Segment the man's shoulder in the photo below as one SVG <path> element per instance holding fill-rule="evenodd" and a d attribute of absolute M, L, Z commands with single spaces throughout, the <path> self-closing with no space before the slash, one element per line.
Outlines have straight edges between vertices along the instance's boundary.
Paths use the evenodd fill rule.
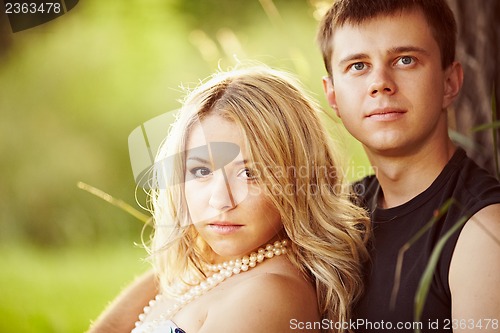
<path fill-rule="evenodd" d="M 448 186 L 453 188 L 453 193 L 452 197 L 471 215 L 475 214 L 479 210 L 489 205 L 493 204 L 500 203 L 500 181 L 484 169 L 478 166 L 473 160 L 466 156 L 457 167 L 457 171 L 456 176 L 452 178 Z"/>
<path fill-rule="evenodd" d="M 449 278 L 450 288 L 454 302 L 457 306 L 453 308 L 454 314 L 457 318 L 474 315 L 478 318 L 496 317 L 500 310 L 500 302 L 498 302 L 500 291 L 497 287 L 500 282 L 500 251 L 499 247 L 500 231 L 500 222 L 498 218 L 500 214 L 500 204 L 493 204 L 483 208 L 471 217 L 463 228 L 454 250 L 449 270 Z M 469 302 L 472 298 L 475 302 Z"/>

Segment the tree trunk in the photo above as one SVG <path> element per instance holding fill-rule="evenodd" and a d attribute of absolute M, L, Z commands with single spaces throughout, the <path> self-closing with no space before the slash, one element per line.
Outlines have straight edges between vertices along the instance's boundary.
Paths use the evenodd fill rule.
<path fill-rule="evenodd" d="M 466 149 L 470 157 L 494 174 L 496 174 L 495 159 L 500 150 L 494 146 L 493 134 L 493 130 L 489 129 L 484 131 L 472 133 L 471 128 L 483 124 L 490 123 L 495 119 L 499 119 L 500 83 L 500 0 L 448 0 L 457 20 L 458 28 L 457 58 L 462 64 L 464 68 L 464 84 L 460 95 L 454 107 L 454 117 L 457 131 L 471 138 L 475 144 L 475 148 Z M 495 110 L 492 110 L 492 97 L 498 101 Z M 498 136 L 500 130 L 496 129 L 494 133 Z"/>

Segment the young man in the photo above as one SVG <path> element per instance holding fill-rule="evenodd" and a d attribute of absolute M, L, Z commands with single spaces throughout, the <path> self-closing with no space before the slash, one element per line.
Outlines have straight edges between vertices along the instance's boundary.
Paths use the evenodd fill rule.
<path fill-rule="evenodd" d="M 451 105 L 461 88 L 463 75 L 461 65 L 454 60 L 456 27 L 453 14 L 444 0 L 339 0 L 329 10 L 321 23 L 318 37 L 328 74 L 324 81 L 324 89 L 329 103 L 351 134 L 362 143 L 376 174 L 359 182 L 355 188 L 361 195 L 362 202 L 371 213 L 374 234 L 371 271 L 367 274 L 366 293 L 355 308 L 357 328 L 361 332 L 412 331 L 416 328 L 429 332 L 452 330 L 456 332 L 500 332 L 500 184 L 465 156 L 465 152 L 455 147 L 449 138 L 446 108 Z M 445 244 L 434 272 L 420 322 L 415 322 L 415 294 L 432 252 L 447 232 L 453 233 Z M 450 203 L 449 209 L 404 252 L 400 275 L 396 278 L 398 254 L 437 213 L 438 209 Z"/>
<path fill-rule="evenodd" d="M 338 0 L 328 12 L 321 25 L 319 38 L 329 76 L 323 80 L 328 101 L 351 133 L 362 143 L 377 174 L 358 183 L 355 188 L 362 194 L 362 200 L 372 214 L 374 235 L 372 268 L 367 273 L 366 293 L 357 305 L 353 328 L 360 332 L 402 332 L 420 328 L 424 332 L 439 332 L 453 329 L 454 332 L 499 332 L 500 314 L 500 187 L 497 181 L 466 157 L 464 151 L 455 147 L 448 137 L 446 108 L 451 105 L 462 85 L 462 68 L 454 59 L 456 29 L 453 15 L 444 0 Z M 125 295 L 97 323 L 91 332 L 129 332 L 142 306 L 156 294 L 152 272 L 125 291 Z M 463 218 L 469 220 L 447 240 L 436 267 L 420 323 L 414 324 L 414 299 L 418 284 L 431 254 L 439 240 Z M 447 212 L 405 252 L 400 278 L 395 280 L 396 264 L 399 251 L 452 197 L 453 201 Z M 396 296 L 391 304 L 393 289 Z"/>

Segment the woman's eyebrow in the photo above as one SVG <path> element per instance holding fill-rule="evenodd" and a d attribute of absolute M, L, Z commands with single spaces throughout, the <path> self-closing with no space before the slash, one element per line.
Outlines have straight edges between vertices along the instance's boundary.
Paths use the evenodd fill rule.
<path fill-rule="evenodd" d="M 246 165 L 248 162 L 248 160 L 244 159 L 246 160 L 241 160 L 234 162 L 236 165 Z"/>
<path fill-rule="evenodd" d="M 187 161 L 192 160 L 202 163 L 207 164 L 211 164 L 211 161 L 206 159 L 199 156 L 193 155 L 195 156 L 188 156 Z M 239 165 L 246 165 L 248 162 L 247 158 L 243 160 L 239 160 L 234 162 L 234 164 Z"/>
<path fill-rule="evenodd" d="M 206 164 L 210 164 L 212 162 L 208 160 L 198 156 L 188 156 L 187 161 L 192 160 Z"/>

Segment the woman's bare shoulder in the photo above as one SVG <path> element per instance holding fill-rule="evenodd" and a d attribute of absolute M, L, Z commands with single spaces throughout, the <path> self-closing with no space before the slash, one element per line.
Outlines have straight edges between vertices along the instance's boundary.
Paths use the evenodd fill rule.
<path fill-rule="evenodd" d="M 200 332 L 246 332 L 265 331 L 278 332 L 289 332 L 292 321 L 320 321 L 319 317 L 315 290 L 311 282 L 298 274 L 289 272 L 275 272 L 262 272 L 240 282 L 231 287 L 231 290 L 227 290 L 227 296 L 220 300 L 217 305 L 210 309 L 204 324 Z M 223 331 L 219 330 L 222 325 L 224 327 Z"/>
<path fill-rule="evenodd" d="M 310 280 L 298 274 L 283 273 L 277 272 L 262 272 L 264 273 L 257 274 L 235 286 L 232 297 L 240 297 L 244 295 L 248 295 L 248 291 L 253 290 L 252 296 L 259 298 L 262 297 L 273 297 L 276 299 L 286 300 L 291 299 L 300 299 L 303 301 L 314 300 L 316 303 L 316 297 L 315 290 Z"/>

